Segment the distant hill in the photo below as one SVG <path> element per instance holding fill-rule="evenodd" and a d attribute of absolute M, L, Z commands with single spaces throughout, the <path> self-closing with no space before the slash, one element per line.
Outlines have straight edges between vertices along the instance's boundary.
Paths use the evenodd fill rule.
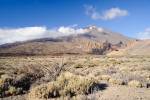
<path fill-rule="evenodd" d="M 0 45 L 0 56 L 11 55 L 52 55 L 71 54 L 105 54 L 113 50 L 117 50 L 118 48 L 125 47 L 128 43 L 132 41 L 134 39 L 129 38 L 118 33 L 112 32 L 102 28 L 99 28 L 95 26 L 89 26 L 89 27 L 84 28 L 88 30 L 87 33 L 82 34 L 78 34 L 60 37 L 54 38 L 45 38 L 32 40 L 28 41 L 13 43 Z"/>

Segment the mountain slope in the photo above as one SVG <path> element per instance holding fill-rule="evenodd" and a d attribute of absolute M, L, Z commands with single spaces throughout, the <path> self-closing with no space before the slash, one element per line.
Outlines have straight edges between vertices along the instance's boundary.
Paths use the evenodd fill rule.
<path fill-rule="evenodd" d="M 125 49 L 120 49 L 119 51 L 115 51 L 108 54 L 109 55 L 114 56 L 115 55 L 119 56 L 126 55 L 132 55 L 130 56 L 134 55 L 143 56 L 143 55 L 150 56 L 150 52 L 149 54 L 150 48 L 150 40 L 142 40 L 140 41 L 136 41 L 127 46 Z"/>
<path fill-rule="evenodd" d="M 129 38 L 118 33 L 114 33 L 110 31 L 94 26 L 92 26 L 85 28 L 87 31 L 87 33 L 82 34 L 78 34 L 60 37 L 54 38 L 50 38 L 38 39 L 22 42 L 13 43 L 9 44 L 5 44 L 0 46 L 0 55 L 50 55 L 69 54 L 104 54 L 108 52 L 121 47 L 126 46 L 129 41 L 131 41 L 133 40 Z"/>

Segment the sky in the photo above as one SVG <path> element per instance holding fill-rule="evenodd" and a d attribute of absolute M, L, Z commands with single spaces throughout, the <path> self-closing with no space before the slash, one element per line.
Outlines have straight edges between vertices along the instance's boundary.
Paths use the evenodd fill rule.
<path fill-rule="evenodd" d="M 84 33 L 85 30 L 81 28 L 90 25 L 94 25 L 108 29 L 113 31 L 118 32 L 130 37 L 144 39 L 150 39 L 150 0 L 0 0 L 0 44 L 23 40 L 32 39 L 40 37 L 54 37 L 58 35 L 65 35 L 77 33 Z"/>

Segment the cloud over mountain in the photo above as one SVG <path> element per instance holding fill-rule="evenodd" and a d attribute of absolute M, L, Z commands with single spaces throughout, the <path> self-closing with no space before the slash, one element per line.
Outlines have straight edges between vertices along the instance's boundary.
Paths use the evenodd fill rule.
<path fill-rule="evenodd" d="M 80 28 L 76 29 L 72 27 L 65 27 L 63 26 L 59 28 L 58 31 L 58 32 L 66 34 L 80 34 L 88 32 L 88 30 L 86 29 Z"/>
<path fill-rule="evenodd" d="M 106 10 L 102 12 L 98 12 L 95 7 L 94 7 L 91 5 L 85 5 L 86 13 L 86 14 L 92 18 L 92 19 L 97 20 L 99 19 L 104 20 L 111 20 L 115 19 L 119 17 L 127 16 L 128 15 L 128 11 L 123 9 L 117 8 L 118 7 L 114 8 L 111 8 Z"/>
<path fill-rule="evenodd" d="M 17 41 L 24 41 L 30 39 L 38 38 L 39 37 L 43 37 L 43 36 L 47 31 L 46 27 L 25 27 L 23 28 L 10 28 L 12 29 L 7 28 L 3 29 L 2 27 L 0 30 L 0 44 L 5 43 L 9 43 Z"/>
<path fill-rule="evenodd" d="M 24 41 L 33 39 L 44 38 L 50 38 L 54 37 L 63 36 L 74 34 L 82 34 L 87 32 L 87 30 L 85 29 L 80 28 L 76 28 L 69 26 L 68 27 L 62 26 L 58 28 L 53 29 L 49 29 L 46 27 L 43 26 L 39 27 L 31 27 L 15 28 L 0 28 L 0 44 L 6 43 L 10 43 L 18 41 Z"/>

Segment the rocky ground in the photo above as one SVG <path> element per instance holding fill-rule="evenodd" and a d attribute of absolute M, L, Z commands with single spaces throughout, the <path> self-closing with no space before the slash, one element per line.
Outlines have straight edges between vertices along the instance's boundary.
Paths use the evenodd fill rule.
<path fill-rule="evenodd" d="M 46 56 L 10 57 L 0 57 L 0 99 L 5 100 L 21 100 L 25 99 L 30 100 L 46 99 L 71 100 L 69 99 L 78 100 L 150 100 L 150 57 L 146 56 L 129 56 L 119 57 L 97 56 L 93 56 L 89 55 L 85 56 L 69 56 Z"/>

